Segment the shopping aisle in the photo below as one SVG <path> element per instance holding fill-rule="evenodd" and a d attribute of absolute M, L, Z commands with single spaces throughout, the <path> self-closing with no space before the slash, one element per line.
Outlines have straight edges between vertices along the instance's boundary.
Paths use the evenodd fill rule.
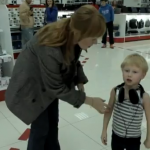
<path fill-rule="evenodd" d="M 85 87 L 86 92 L 88 96 L 98 96 L 103 98 L 108 101 L 110 90 L 116 85 L 122 82 L 122 79 L 120 65 L 124 58 L 129 54 L 136 52 L 142 54 L 147 60 L 150 67 L 150 45 L 149 41 L 136 42 L 121 44 L 116 44 L 116 47 L 113 49 L 100 49 L 101 45 L 98 44 L 89 49 L 87 53 L 83 52 L 81 57 L 81 61 L 84 67 L 85 73 L 88 76 L 89 82 Z M 60 131 L 60 143 L 63 150 L 110 150 L 111 134 L 111 123 L 108 130 L 108 146 L 103 146 L 101 142 L 100 138 L 102 127 L 103 116 L 98 113 L 93 109 L 88 106 L 84 105 L 80 109 L 76 109 L 64 102 L 60 101 L 60 125 L 59 123 Z M 5 102 L 1 102 L 0 105 L 0 150 L 26 150 L 27 142 L 29 131 L 30 126 L 26 126 L 11 113 L 6 107 Z M 146 91 L 150 92 L 150 87 L 149 83 L 150 79 L 150 70 L 146 77 L 142 82 L 142 86 L 143 85 Z M 145 118 L 142 125 L 142 143 L 145 139 L 146 133 L 146 129 Z M 141 150 L 146 150 L 142 144 Z"/>

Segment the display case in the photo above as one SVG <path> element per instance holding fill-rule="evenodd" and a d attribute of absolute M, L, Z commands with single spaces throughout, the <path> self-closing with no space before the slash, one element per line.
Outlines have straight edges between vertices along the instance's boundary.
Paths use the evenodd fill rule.
<path fill-rule="evenodd" d="M 7 8 L 8 6 L 9 19 L 9 23 L 11 31 L 12 46 L 13 48 L 14 57 L 17 58 L 19 52 L 20 53 L 22 50 L 21 33 L 20 26 L 19 11 L 18 7 L 20 6 L 18 5 L 8 5 Z M 33 5 L 34 18 L 35 22 L 34 27 L 34 33 L 36 33 L 42 26 L 43 28 L 44 18 L 45 6 L 43 5 Z M 62 19 L 61 18 L 66 16 L 67 17 L 68 17 L 73 13 L 75 12 L 73 11 L 59 11 L 58 14 L 58 19 Z"/>
<path fill-rule="evenodd" d="M 12 72 L 14 64 L 14 60 L 12 47 L 11 36 L 9 22 L 8 14 L 8 10 L 6 6 L 7 5 L 0 5 L 0 14 L 3 14 L 1 15 L 0 16 L 0 21 L 1 19 L 0 26 L 0 101 L 3 100 L 4 100 L 4 94 L 2 94 L 7 88 Z"/>
<path fill-rule="evenodd" d="M 114 36 L 115 42 L 120 43 L 127 42 L 131 41 L 144 40 L 150 39 L 150 14 L 147 13 L 143 14 L 139 14 L 134 13 L 136 14 L 115 14 L 115 17 L 114 24 L 118 24 L 119 28 L 119 32 L 118 30 L 119 34 L 120 32 L 119 36 Z"/>
<path fill-rule="evenodd" d="M 123 3 L 124 6 L 129 7 L 147 7 L 150 3 L 150 1 L 148 0 L 124 0 Z"/>

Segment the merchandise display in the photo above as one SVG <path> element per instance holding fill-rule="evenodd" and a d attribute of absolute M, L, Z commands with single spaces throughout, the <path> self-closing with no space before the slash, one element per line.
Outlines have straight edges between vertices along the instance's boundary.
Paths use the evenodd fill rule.
<path fill-rule="evenodd" d="M 1 44 L 0 45 L 0 55 L 3 55 L 3 52 Z"/>
<path fill-rule="evenodd" d="M 15 54 L 16 53 L 17 53 L 21 51 L 22 47 L 21 36 L 20 25 L 19 12 L 19 8 L 18 10 L 19 5 L 11 6 L 8 5 L 7 8 L 8 6 L 9 16 L 9 20 L 11 32 L 12 46 Z M 45 8 L 43 7 L 46 7 L 42 5 L 40 6 L 37 5 L 36 8 L 34 5 L 33 8 L 33 12 L 35 13 L 33 13 L 35 25 L 34 23 L 34 30 L 36 34 L 36 31 L 42 27 L 43 27 L 44 19 Z M 58 20 L 62 18 L 70 17 L 74 11 L 59 11 L 58 14 Z"/>
<path fill-rule="evenodd" d="M 115 14 L 115 17 L 114 24 L 118 24 L 119 25 L 119 29 L 118 31 L 120 32 L 120 36 L 115 36 L 115 42 L 123 43 L 123 42 L 139 40 L 150 39 L 150 14 L 147 13 L 143 14 L 135 13 L 133 14 Z"/>
<path fill-rule="evenodd" d="M 13 50 L 14 49 L 21 49 L 22 45 L 21 38 L 21 33 L 19 32 L 20 33 L 14 32 L 13 34 L 13 31 L 11 35 L 12 41 Z"/>
<path fill-rule="evenodd" d="M 9 13 L 9 18 L 10 24 L 10 28 L 20 28 L 20 24 L 19 13 L 18 8 L 10 8 L 8 9 Z M 33 14 L 35 23 L 34 27 L 41 27 L 43 26 L 44 16 L 45 8 L 33 8 Z"/>
<path fill-rule="evenodd" d="M 118 24 L 114 24 L 114 30 L 113 28 L 114 32 L 114 37 L 116 37 L 120 36 L 119 25 Z"/>
<path fill-rule="evenodd" d="M 149 34 L 150 28 L 150 19 L 149 21 L 150 17 L 150 14 L 140 14 L 142 15 L 138 14 L 137 15 L 135 14 L 129 14 L 131 15 L 126 15 L 127 27 L 128 28 L 126 34 L 127 36 L 128 34 L 132 35 L 132 33 L 137 33 L 138 35 L 142 34 L 140 35 L 145 34 Z"/>
<path fill-rule="evenodd" d="M 19 5 L 15 6 L 14 5 L 14 9 L 12 5 L 10 9 L 8 5 L 9 16 L 10 28 L 13 29 L 19 29 L 20 27 L 19 11 L 18 11 L 19 9 L 15 7 L 19 7 Z M 37 28 L 43 27 L 44 19 L 45 8 L 43 7 L 46 7 L 41 5 L 41 7 L 39 7 L 33 8 L 33 12 L 34 20 L 35 22 L 34 27 Z M 75 11 L 59 11 L 58 14 L 58 18 L 62 17 L 64 15 L 68 15 L 73 13 Z"/>
<path fill-rule="evenodd" d="M 131 12 L 133 13 L 128 14 L 119 14 L 122 12 L 129 12 L 129 8 L 120 8 L 114 7 L 115 18 L 114 23 L 114 38 L 115 42 L 123 42 L 135 40 L 141 40 L 138 38 L 142 36 L 142 39 L 148 39 L 149 37 L 148 38 L 150 31 L 150 15 L 145 13 L 150 9 L 143 8 L 145 7 L 138 8 L 131 6 L 134 4 L 131 4 L 130 11 Z M 9 21 L 11 30 L 12 46 L 15 54 L 21 51 L 22 47 L 21 38 L 20 25 L 19 14 L 18 9 L 19 5 L 18 1 L 16 1 L 17 5 L 7 5 L 9 13 Z M 63 0 L 62 2 L 58 1 L 58 9 L 62 11 L 58 11 L 58 20 L 64 18 L 70 17 L 78 7 L 83 3 L 87 4 L 92 2 L 89 0 Z M 44 18 L 45 6 L 41 4 L 44 4 L 44 1 L 40 1 L 38 2 L 37 2 L 32 5 L 33 9 L 33 13 L 35 24 L 34 23 L 35 32 L 41 28 L 42 26 L 43 28 Z M 109 3 L 113 6 L 120 6 L 124 5 L 122 0 L 114 2 L 115 1 L 109 1 Z M 143 3 L 147 4 L 147 0 L 146 2 L 141 0 L 139 0 L 141 5 Z M 67 11 L 67 7 L 70 10 L 74 10 L 72 11 Z M 96 3 L 100 3 L 98 2 L 100 1 L 96 0 Z M 128 9 L 128 10 L 124 11 L 122 10 L 124 9 Z M 136 38 L 132 38 L 133 35 L 133 37 L 137 36 L 137 39 Z M 142 13 L 140 14 L 136 13 L 138 12 Z M 13 4 L 16 2 L 12 1 Z M 125 2 L 128 3 L 128 0 Z M 78 3 L 78 6 L 74 6 L 77 5 Z M 60 5 L 63 4 L 63 6 Z"/>
<path fill-rule="evenodd" d="M 136 0 L 130 1 L 132 0 L 124 0 L 123 2 L 124 6 L 129 7 L 147 7 L 149 4 L 149 0 Z M 135 13 L 136 13 L 136 12 L 135 11 Z"/>
<path fill-rule="evenodd" d="M 8 4 L 8 0 L 0 0 L 0 5 L 4 5 Z"/>
<path fill-rule="evenodd" d="M 131 19 L 129 22 L 129 27 L 132 29 L 137 29 L 138 27 L 138 23 L 137 19 Z"/>
<path fill-rule="evenodd" d="M 150 27 L 150 20 L 148 18 L 145 22 L 145 27 Z"/>
<path fill-rule="evenodd" d="M 9 83 L 9 82 L 13 68 L 14 64 L 13 50 L 12 49 L 11 38 L 10 27 L 8 14 L 8 10 L 6 6 L 7 5 L 0 5 L 0 13 L 4 15 L 0 15 L 0 20 L 3 20 L 0 23 L 0 95 L 2 91 L 6 90 Z"/>

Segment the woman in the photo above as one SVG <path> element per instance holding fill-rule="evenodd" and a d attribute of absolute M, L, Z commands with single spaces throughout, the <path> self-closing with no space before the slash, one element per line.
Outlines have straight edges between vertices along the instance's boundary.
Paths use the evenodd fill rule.
<path fill-rule="evenodd" d="M 28 143 L 28 147 L 27 150 L 60 150 L 58 138 L 58 107 L 59 99 L 67 102 L 77 108 L 78 108 L 84 103 L 91 106 L 101 113 L 106 112 L 107 106 L 101 98 L 87 97 L 84 91 L 84 86 L 88 81 L 83 71 L 82 66 L 78 60 L 82 49 L 86 49 L 97 42 L 97 38 L 103 36 L 105 29 L 105 20 L 93 6 L 89 5 L 81 6 L 70 18 L 63 19 L 57 22 L 49 24 L 44 27 L 34 36 L 32 40 L 28 42 L 24 49 L 17 59 L 12 75 L 10 83 L 6 92 L 6 104 L 11 111 L 27 125 L 31 123 L 31 131 Z M 75 90 L 76 84 L 79 90 Z"/>
<path fill-rule="evenodd" d="M 57 7 L 55 5 L 54 0 L 46 0 L 46 7 L 44 20 L 44 24 L 52 23 L 53 22 L 57 21 L 58 11 Z"/>

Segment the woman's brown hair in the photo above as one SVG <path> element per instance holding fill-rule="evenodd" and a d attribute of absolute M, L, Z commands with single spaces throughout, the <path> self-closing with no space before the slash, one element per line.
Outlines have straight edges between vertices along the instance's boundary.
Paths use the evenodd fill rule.
<path fill-rule="evenodd" d="M 62 47 L 64 58 L 66 64 L 70 64 L 70 58 L 72 54 L 74 47 L 74 45 L 78 43 L 82 39 L 91 37 L 96 38 L 103 36 L 104 33 L 106 29 L 106 26 L 105 21 L 103 17 L 98 11 L 96 8 L 91 5 L 84 5 L 75 11 L 75 13 L 69 18 L 63 19 L 53 23 L 47 25 L 41 29 L 38 33 L 39 44 L 42 45 L 53 47 Z"/>

